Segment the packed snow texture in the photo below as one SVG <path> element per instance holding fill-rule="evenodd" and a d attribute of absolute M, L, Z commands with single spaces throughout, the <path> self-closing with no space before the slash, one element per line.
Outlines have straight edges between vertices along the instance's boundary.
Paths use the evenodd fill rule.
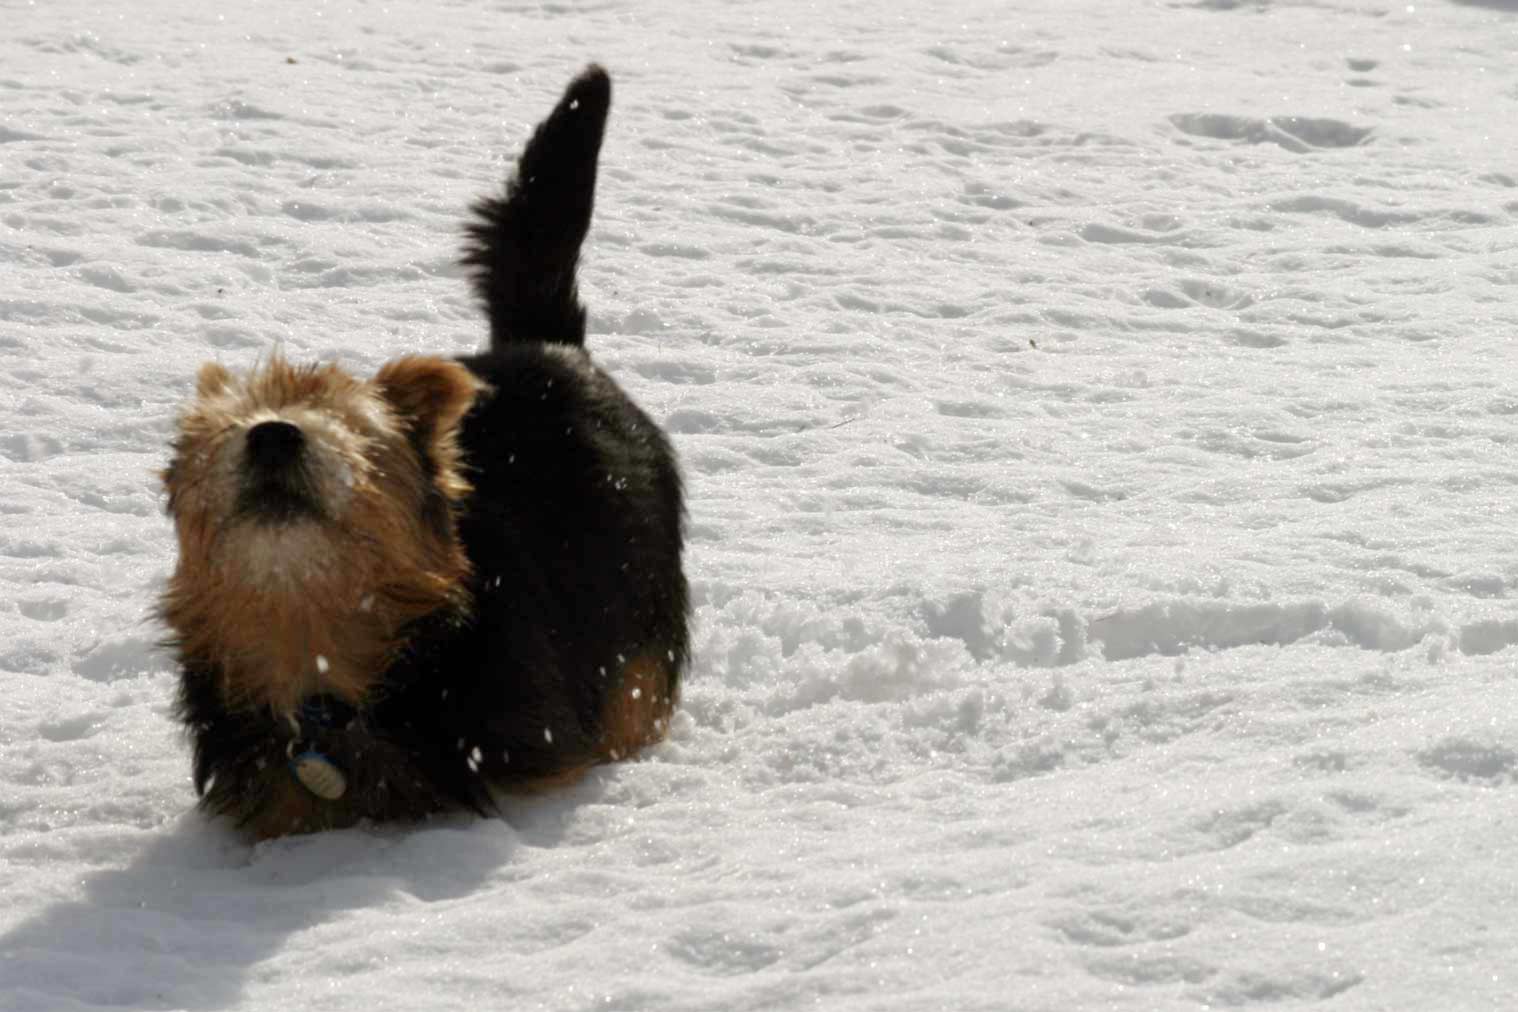
<path fill-rule="evenodd" d="M 1481 1010 L 1518 1002 L 1518 678 L 1518 377 L 1518 5 L 1510 0 L 929 3 L 458 2 L 13 2 L 0 35 L 0 367 L 0 1007 L 9 1012 L 81 1009 L 1030 1010 L 1256 1008 Z M 486 334 L 456 262 L 466 204 L 497 187 L 530 128 L 588 60 L 612 70 L 616 92 L 582 278 L 594 353 L 673 435 L 688 479 L 696 658 L 670 742 L 558 794 L 508 804 L 500 820 L 453 819 L 249 845 L 196 813 L 152 605 L 174 555 L 156 472 L 199 361 L 246 368 L 275 350 L 368 372 L 402 352 L 469 353 Z"/>

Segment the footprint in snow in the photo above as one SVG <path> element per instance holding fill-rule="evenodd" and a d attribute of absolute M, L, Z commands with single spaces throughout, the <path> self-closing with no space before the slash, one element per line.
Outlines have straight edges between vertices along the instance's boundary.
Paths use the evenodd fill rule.
<path fill-rule="evenodd" d="M 1501 745 L 1485 743 L 1458 737 L 1450 737 L 1417 754 L 1416 758 L 1426 771 L 1438 777 L 1485 786 L 1496 786 L 1518 782 L 1518 753 Z"/>

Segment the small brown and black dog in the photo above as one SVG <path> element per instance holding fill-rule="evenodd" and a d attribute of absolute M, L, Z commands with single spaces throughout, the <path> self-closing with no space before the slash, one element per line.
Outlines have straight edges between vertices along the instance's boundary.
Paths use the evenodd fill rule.
<path fill-rule="evenodd" d="M 210 363 L 199 372 L 194 400 L 181 415 L 165 482 L 180 555 L 160 606 L 181 670 L 178 710 L 194 746 L 194 781 L 205 810 L 230 817 L 258 838 L 351 825 L 360 820 L 408 820 L 451 809 L 490 810 L 496 793 L 563 783 L 595 764 L 625 757 L 664 736 L 687 658 L 687 587 L 682 568 L 682 486 L 668 439 L 587 354 L 575 270 L 592 211 L 597 162 L 610 98 L 608 75 L 593 65 L 579 75 L 529 141 L 503 197 L 476 203 L 464 259 L 490 319 L 490 350 L 467 358 L 402 357 L 364 381 L 332 365 L 293 366 L 277 358 L 244 378 Z"/>

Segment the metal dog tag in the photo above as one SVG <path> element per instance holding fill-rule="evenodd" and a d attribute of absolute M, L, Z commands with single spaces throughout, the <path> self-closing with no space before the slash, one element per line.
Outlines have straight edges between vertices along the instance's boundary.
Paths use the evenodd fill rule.
<path fill-rule="evenodd" d="M 313 794 L 325 800 L 332 801 L 340 799 L 346 791 L 347 785 L 345 776 L 341 769 L 324 756 L 313 751 L 308 751 L 292 758 L 291 769 L 297 780 Z"/>

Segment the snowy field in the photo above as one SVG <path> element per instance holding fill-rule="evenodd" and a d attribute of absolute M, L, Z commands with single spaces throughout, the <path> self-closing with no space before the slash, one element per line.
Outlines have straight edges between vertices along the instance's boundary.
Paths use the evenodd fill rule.
<path fill-rule="evenodd" d="M 0 1010 L 865 1010 L 1514 1009 L 1518 996 L 1518 1 L 1293 0 L 723 3 L 702 0 L 286 2 L 4 0 L 0 54 Z M 475 350 L 486 334 L 455 261 L 465 204 L 497 186 L 527 131 L 589 59 L 611 69 L 616 90 L 583 278 L 595 353 L 672 433 L 688 477 L 696 658 L 671 742 L 560 794 L 508 805 L 503 818 L 341 832 L 252 846 L 194 813 L 187 752 L 169 717 L 174 680 L 150 612 L 174 551 L 157 481 L 172 420 L 202 359 L 245 368 L 275 348 L 369 372 L 397 353 Z"/>

